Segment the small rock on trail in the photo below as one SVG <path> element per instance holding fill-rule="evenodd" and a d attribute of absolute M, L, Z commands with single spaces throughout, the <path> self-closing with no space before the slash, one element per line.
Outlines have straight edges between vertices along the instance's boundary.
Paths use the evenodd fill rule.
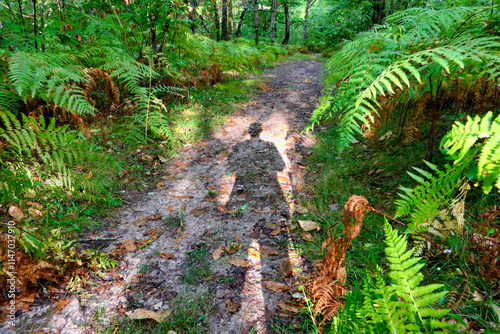
<path fill-rule="evenodd" d="M 165 185 L 141 200 L 121 209 L 121 222 L 111 234 L 119 239 L 104 250 L 111 251 L 121 244 L 124 249 L 135 242 L 151 240 L 151 244 L 126 254 L 119 269 L 109 278 L 106 289 L 102 289 L 81 307 L 71 304 L 71 308 L 52 315 L 51 322 L 43 322 L 43 327 L 51 331 L 74 334 L 92 332 L 92 327 L 75 328 L 75 323 L 92 323 L 91 317 L 99 310 L 104 310 L 99 320 L 105 323 L 129 310 L 136 308 L 158 311 L 175 308 L 174 298 L 183 294 L 195 295 L 208 294 L 213 306 L 212 311 L 207 315 L 208 333 L 246 333 L 254 329 L 256 333 L 271 333 L 268 326 L 277 319 L 287 322 L 293 321 L 293 315 L 279 306 L 281 301 L 289 299 L 298 286 L 296 268 L 308 269 L 308 265 L 297 251 L 288 247 L 294 238 L 291 218 L 303 209 L 298 201 L 303 193 L 305 170 L 303 157 L 315 141 L 301 132 L 307 123 L 321 93 L 321 62 L 314 60 L 292 60 L 264 70 L 263 77 L 265 84 L 254 100 L 240 106 L 239 112 L 229 117 L 219 130 L 204 141 L 185 147 L 178 158 L 168 165 L 169 176 L 164 178 Z M 197 269 L 196 264 L 208 272 L 205 278 L 189 283 L 186 276 L 191 269 L 196 278 L 202 269 Z M 202 262 L 192 263 L 193 252 L 203 253 Z M 156 214 L 162 215 L 163 219 L 138 220 Z"/>

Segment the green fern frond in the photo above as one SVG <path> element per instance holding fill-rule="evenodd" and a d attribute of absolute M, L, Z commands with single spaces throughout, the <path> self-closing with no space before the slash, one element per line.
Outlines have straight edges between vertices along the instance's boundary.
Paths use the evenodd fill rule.
<path fill-rule="evenodd" d="M 469 155 L 460 163 L 452 166 L 446 165 L 444 170 L 439 170 L 436 165 L 424 161 L 432 172 L 425 171 L 414 167 L 418 174 L 408 172 L 409 176 L 419 183 L 414 189 L 399 187 L 402 192 L 398 195 L 402 198 L 396 201 L 397 209 L 395 217 L 404 217 L 409 215 L 411 222 L 410 227 L 418 229 L 421 224 L 428 219 L 437 216 L 442 208 L 446 207 L 448 203 L 454 196 L 457 190 L 463 183 L 466 176 L 463 172 L 472 164 L 474 155 Z"/>
<path fill-rule="evenodd" d="M 360 320 L 365 322 L 368 326 L 363 326 L 368 333 L 380 333 L 384 332 L 397 333 L 436 333 L 440 330 L 450 330 L 457 327 L 439 319 L 446 315 L 451 310 L 445 309 L 436 309 L 431 307 L 443 298 L 448 292 L 435 292 L 444 285 L 439 284 L 421 285 L 423 278 L 421 271 L 424 265 L 419 258 L 412 257 L 413 249 L 407 250 L 407 237 L 398 234 L 397 230 L 392 229 L 391 225 L 385 220 L 384 230 L 386 235 L 386 256 L 391 270 L 389 274 L 393 284 L 387 285 L 382 273 L 382 269 L 377 266 L 375 282 L 367 275 L 364 287 L 364 301 L 362 309 L 359 314 Z"/>
<path fill-rule="evenodd" d="M 455 164 L 461 163 L 465 156 L 469 155 L 471 151 L 476 151 L 480 149 L 478 163 L 478 168 L 476 177 L 478 181 L 482 181 L 482 186 L 483 190 L 487 195 L 495 185 L 500 191 L 500 115 L 493 119 L 493 115 L 491 111 L 482 117 L 476 115 L 474 119 L 468 117 L 466 124 L 456 122 L 442 140 L 441 145 L 445 154 L 449 155 L 455 159 Z M 479 148 L 473 149 L 476 144 Z"/>
<path fill-rule="evenodd" d="M 87 143 L 79 137 L 77 130 L 70 130 L 68 126 L 56 127 L 54 118 L 47 124 L 42 117 L 40 122 L 31 117 L 22 115 L 22 124 L 13 113 L 0 109 L 0 118 L 3 123 L 3 128 L 0 128 L 0 138 L 4 139 L 7 145 L 4 151 L 0 152 L 0 163 L 7 166 L 0 171 L 6 181 L 0 184 L 2 191 L 2 200 L 12 199 L 12 196 L 17 196 L 34 186 L 45 188 L 59 188 L 76 197 L 85 198 L 104 192 L 106 183 L 101 180 L 98 175 L 101 169 L 99 165 L 108 163 L 108 159 L 103 159 L 102 155 L 92 151 Z M 12 186 L 16 181 L 20 186 Z M 90 170 L 94 171 L 97 175 L 93 175 Z"/>

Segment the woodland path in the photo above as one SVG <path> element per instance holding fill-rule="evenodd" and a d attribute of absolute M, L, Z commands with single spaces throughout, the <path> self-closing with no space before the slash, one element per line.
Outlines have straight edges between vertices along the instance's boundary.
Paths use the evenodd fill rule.
<path fill-rule="evenodd" d="M 300 276 L 307 272 L 308 266 L 298 251 L 290 246 L 294 238 L 300 238 L 299 230 L 290 231 L 293 216 L 303 208 L 299 204 L 305 190 L 305 167 L 302 160 L 314 143 L 313 139 L 301 133 L 307 123 L 321 93 L 321 62 L 314 60 L 291 60 L 264 71 L 262 92 L 255 95 L 253 101 L 240 106 L 238 113 L 231 115 L 218 131 L 204 141 L 185 147 L 174 161 L 167 164 L 161 188 L 122 208 L 116 226 L 108 230 L 106 237 L 119 237 L 116 241 L 102 250 L 121 253 L 121 265 L 107 276 L 84 305 L 75 297 L 61 310 L 46 309 L 45 316 L 34 316 L 25 322 L 17 333 L 35 329 L 55 333 L 95 333 L 94 323 L 104 323 L 134 308 L 141 308 L 158 311 L 175 308 L 174 298 L 183 294 L 191 297 L 202 294 L 208 294 L 214 306 L 206 316 L 208 327 L 207 333 L 247 333 L 254 329 L 254 333 L 273 333 L 272 324 L 289 323 L 293 320 L 293 313 L 288 312 L 280 301 L 291 299 L 291 292 L 297 291 Z M 186 283 L 187 272 L 196 275 L 200 269 L 188 262 L 194 251 L 205 255 L 201 263 L 212 271 L 211 276 L 193 284 Z M 251 137 L 249 133 L 250 124 L 260 122 L 262 129 L 260 135 Z M 274 286 L 270 281 L 285 284 L 290 287 L 289 291 L 280 292 L 272 291 L 283 289 L 283 285 Z M 145 248 L 137 248 L 137 242 L 152 240 Z M 254 132 L 258 134 L 258 126 L 253 125 Z M 32 314 L 41 314 L 40 310 L 34 310 Z M 175 258 L 167 259 L 173 253 Z"/>

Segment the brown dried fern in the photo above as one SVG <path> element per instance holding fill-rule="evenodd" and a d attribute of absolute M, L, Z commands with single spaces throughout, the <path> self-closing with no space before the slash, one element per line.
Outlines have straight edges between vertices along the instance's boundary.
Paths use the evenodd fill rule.
<path fill-rule="evenodd" d="M 323 319 L 319 325 L 320 331 L 326 321 L 330 320 L 343 306 L 344 302 L 342 298 L 347 295 L 347 287 L 344 285 L 347 277 L 344 265 L 346 258 L 346 253 L 352 242 L 360 233 L 364 216 L 370 209 L 367 199 L 363 196 L 353 195 L 348 200 L 345 205 L 341 215 L 344 226 L 342 237 L 329 236 L 322 245 L 322 250 L 326 250 L 326 255 L 322 262 L 315 263 L 314 268 L 309 276 L 307 285 L 310 296 L 315 303 L 314 312 L 314 316 L 322 313 Z"/>

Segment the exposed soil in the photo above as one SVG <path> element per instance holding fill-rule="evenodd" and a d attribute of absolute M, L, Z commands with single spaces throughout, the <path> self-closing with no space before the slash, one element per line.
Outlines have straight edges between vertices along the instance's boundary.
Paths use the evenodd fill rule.
<path fill-rule="evenodd" d="M 254 329 L 254 333 L 272 333 L 271 324 L 293 322 L 293 304 L 283 304 L 282 300 L 290 300 L 309 265 L 291 245 L 295 239 L 301 236 L 299 229 L 294 229 L 292 217 L 304 209 L 299 203 L 304 193 L 306 168 L 301 161 L 315 141 L 301 133 L 317 103 L 321 91 L 320 76 L 322 69 L 319 60 L 293 60 L 265 70 L 263 76 L 265 84 L 254 100 L 241 106 L 238 113 L 229 117 L 223 126 L 207 140 L 185 147 L 178 158 L 166 165 L 166 171 L 159 188 L 120 210 L 119 221 L 105 236 L 118 239 L 106 245 L 103 251 L 110 252 L 117 249 L 128 249 L 122 255 L 121 265 L 105 277 L 84 305 L 75 295 L 61 311 L 52 306 L 36 307 L 28 314 L 22 315 L 22 323 L 16 332 L 23 333 L 36 329 L 45 332 L 78 334 L 95 332 L 94 322 L 106 323 L 132 309 L 141 308 L 156 311 L 175 308 L 174 297 L 184 294 L 191 296 L 208 294 L 214 306 L 207 316 L 209 326 L 208 333 L 246 333 Z M 282 285 L 275 287 L 272 282 L 284 283 L 291 289 L 281 292 L 272 291 L 287 288 Z M 137 242 L 152 241 L 144 248 L 136 248 Z M 202 256 L 202 260 L 197 262 L 192 259 L 195 253 Z M 170 259 L 167 253 L 174 254 L 176 258 Z"/>

